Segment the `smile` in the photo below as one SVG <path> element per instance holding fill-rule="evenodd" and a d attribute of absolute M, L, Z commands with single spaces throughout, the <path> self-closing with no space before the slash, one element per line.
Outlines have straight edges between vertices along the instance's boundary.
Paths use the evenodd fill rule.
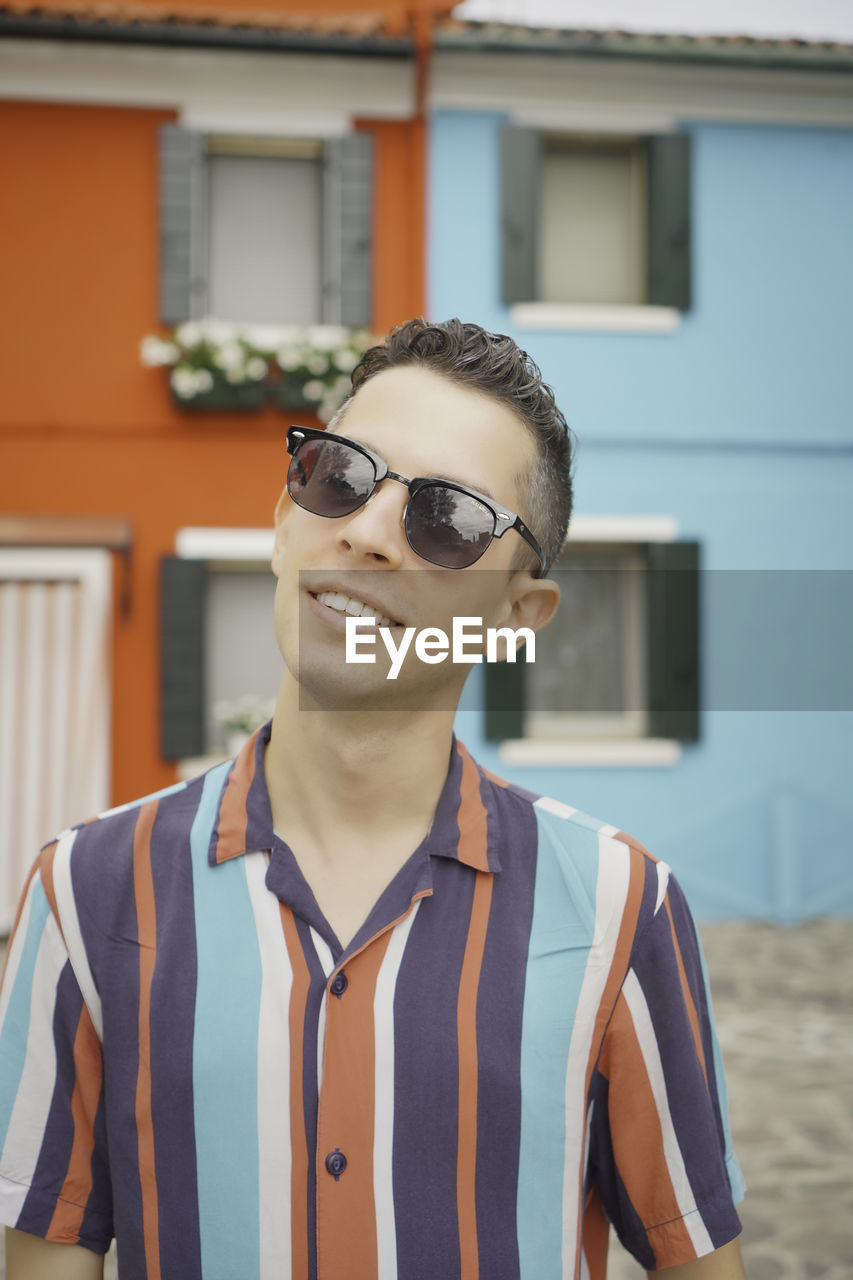
<path fill-rule="evenodd" d="M 358 599 L 339 592 L 329 591 L 324 591 L 313 596 L 319 603 L 341 614 L 357 617 L 373 618 L 378 626 L 394 627 L 403 625 L 385 615 L 380 615 L 375 607 Z"/>

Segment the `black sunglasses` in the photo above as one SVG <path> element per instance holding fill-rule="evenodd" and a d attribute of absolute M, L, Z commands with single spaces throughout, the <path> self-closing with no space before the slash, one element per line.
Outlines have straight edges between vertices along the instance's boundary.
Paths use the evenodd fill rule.
<path fill-rule="evenodd" d="M 407 541 L 415 553 L 432 564 L 457 569 L 468 567 L 481 558 L 494 537 L 501 537 L 509 529 L 516 529 L 537 555 L 540 563 L 536 576 L 546 573 L 546 561 L 539 543 L 519 516 L 490 498 L 456 482 L 426 477 L 408 479 L 390 470 L 384 460 L 366 447 L 324 430 L 291 426 L 287 433 L 287 450 L 292 456 L 287 475 L 287 491 L 296 504 L 315 515 L 332 518 L 350 515 L 365 504 L 382 481 L 389 478 L 404 484 L 410 493 L 404 520 Z"/>

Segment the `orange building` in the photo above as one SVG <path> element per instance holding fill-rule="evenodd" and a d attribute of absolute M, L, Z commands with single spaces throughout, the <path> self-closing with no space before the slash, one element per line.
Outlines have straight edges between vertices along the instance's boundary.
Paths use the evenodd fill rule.
<path fill-rule="evenodd" d="M 190 410 L 171 396 L 167 370 L 147 367 L 140 360 L 140 339 L 182 320 L 254 304 L 244 290 L 253 272 L 265 314 L 228 316 L 242 321 L 349 322 L 379 333 L 423 310 L 425 141 L 422 108 L 432 14 L 451 6 L 412 0 L 375 0 L 368 13 L 357 3 L 312 4 L 310 19 L 285 0 L 137 0 L 101 5 L 81 0 L 44 0 L 37 14 L 7 4 L 0 106 L 3 397 L 0 403 L 0 665 L 4 843 L 27 861 L 56 824 L 79 819 L 81 803 L 120 803 L 176 779 L 175 751 L 164 741 L 162 564 L 175 555 L 182 528 L 256 529 L 268 526 L 285 472 L 284 430 L 294 411 L 303 423 L 315 420 L 309 410 Z M 269 224 L 287 174 L 299 174 L 299 190 L 279 227 Z M 263 226 L 249 225 L 240 201 L 251 186 Z M 21 867 L 15 866 L 0 898 L 12 900 Z"/>

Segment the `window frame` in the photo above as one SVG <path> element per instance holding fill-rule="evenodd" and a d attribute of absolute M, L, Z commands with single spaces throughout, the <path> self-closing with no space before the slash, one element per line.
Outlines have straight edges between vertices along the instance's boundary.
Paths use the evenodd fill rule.
<path fill-rule="evenodd" d="M 207 747 L 207 591 L 211 568 L 217 561 L 269 567 L 273 549 L 274 530 L 265 528 L 216 528 L 186 527 L 177 532 L 174 554 L 160 557 L 160 655 L 161 659 L 160 748 L 163 758 L 177 763 L 181 777 L 191 777 L 220 757 L 210 757 Z"/>
<path fill-rule="evenodd" d="M 624 161 L 627 184 L 626 219 L 631 258 L 629 292 L 638 296 L 627 296 L 615 302 L 603 302 L 590 299 L 575 301 L 571 298 L 547 297 L 543 285 L 548 273 L 545 268 L 551 259 L 537 253 L 536 299 L 553 306 L 566 304 L 597 307 L 628 306 L 633 308 L 646 306 L 648 235 L 647 221 L 648 215 L 647 178 L 648 162 L 646 139 L 638 135 L 632 136 L 594 133 L 574 134 L 544 130 L 540 135 L 541 186 L 537 212 L 537 246 L 545 240 L 546 207 L 547 171 L 549 160 L 555 157 L 572 158 L 591 155 L 597 158 L 616 157 Z"/>
<path fill-rule="evenodd" d="M 495 664 L 484 667 L 484 737 L 499 746 L 502 761 L 509 764 L 574 765 L 673 764 L 680 756 L 683 743 L 697 742 L 701 738 L 700 542 L 679 538 L 677 523 L 668 517 L 579 517 L 574 518 L 568 544 L 621 542 L 635 544 L 646 557 L 646 574 L 647 732 L 644 737 L 583 737 L 575 733 L 566 737 L 534 737 L 526 732 L 524 698 L 525 663 Z"/>
<path fill-rule="evenodd" d="M 569 145 L 576 138 L 579 146 L 587 136 L 579 132 L 530 127 L 508 122 L 502 127 L 500 149 L 501 260 L 499 264 L 502 302 L 511 307 L 513 323 L 521 327 L 667 332 L 677 329 L 683 316 L 692 307 L 691 272 L 691 135 L 687 132 L 633 135 L 646 150 L 646 302 L 640 305 L 541 302 L 537 297 L 539 200 L 542 157 L 546 139 L 554 139 L 560 131 Z M 625 133 L 598 133 L 599 145 L 626 144 Z"/>
<path fill-rule="evenodd" d="M 322 323 L 371 328 L 373 308 L 373 241 L 374 147 L 371 133 L 359 130 L 333 137 L 258 137 L 241 132 L 201 131 L 170 121 L 160 126 L 158 151 L 160 256 L 159 263 L 159 307 L 161 323 L 172 325 L 208 315 L 209 209 L 208 155 L 213 154 L 250 154 L 304 157 L 312 150 L 319 155 L 321 166 L 322 203 L 320 316 Z"/>

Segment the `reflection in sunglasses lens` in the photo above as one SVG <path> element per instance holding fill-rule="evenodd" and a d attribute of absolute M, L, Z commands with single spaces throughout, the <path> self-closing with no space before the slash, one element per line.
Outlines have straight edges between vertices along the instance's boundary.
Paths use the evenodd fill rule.
<path fill-rule="evenodd" d="M 357 510 L 369 497 L 375 483 L 375 472 L 369 459 L 357 451 L 337 442 L 312 440 L 303 445 L 291 465 L 289 479 L 289 491 L 297 503 L 316 514 L 331 517 L 342 516 Z"/>
<path fill-rule="evenodd" d="M 491 511 L 476 499 L 457 490 L 438 485 L 430 485 L 422 487 L 411 500 L 407 509 L 406 528 L 410 544 L 416 552 L 432 562 L 451 568 L 462 568 L 474 563 L 483 553 L 489 544 L 494 530 L 494 519 Z"/>

